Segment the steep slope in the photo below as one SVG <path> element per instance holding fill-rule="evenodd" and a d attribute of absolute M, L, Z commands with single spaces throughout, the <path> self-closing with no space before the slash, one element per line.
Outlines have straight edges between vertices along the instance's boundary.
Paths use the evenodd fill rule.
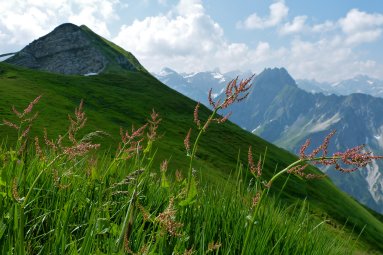
<path fill-rule="evenodd" d="M 108 131 L 112 136 L 102 139 L 103 147 L 114 146 L 118 143 L 118 132 L 120 126 L 128 128 L 131 124 L 138 125 L 144 122 L 148 114 L 153 108 L 160 113 L 163 120 L 159 131 L 163 136 L 158 145 L 157 163 L 165 158 L 171 158 L 169 169 L 187 169 L 187 160 L 183 146 L 183 140 L 189 127 L 194 126 L 192 114 L 195 102 L 170 89 L 145 72 L 133 72 L 123 75 L 106 74 L 88 77 L 58 75 L 19 68 L 0 63 L 0 92 L 3 96 L 0 105 L 0 118 L 13 120 L 10 105 L 25 105 L 38 95 L 43 94 L 41 101 L 36 107 L 40 114 L 33 127 L 32 134 L 42 136 L 43 127 L 47 128 L 50 137 L 54 137 L 58 134 L 65 132 L 67 125 L 67 115 L 79 102 L 82 97 L 85 102 L 85 107 L 88 117 L 88 130 L 101 130 Z M 268 148 L 267 160 L 264 168 L 266 178 L 270 178 L 276 167 L 282 169 L 295 159 L 293 155 L 284 150 L 278 148 L 230 123 L 223 125 L 212 125 L 201 143 L 197 170 L 203 173 L 205 181 L 219 184 L 235 168 L 238 151 L 247 151 L 248 145 L 252 145 L 257 154 L 261 154 Z M 307 199 L 314 213 L 320 215 L 327 215 L 342 225 L 348 220 L 348 224 L 358 233 L 367 224 L 362 238 L 375 247 L 383 250 L 383 246 L 380 242 L 383 237 L 383 224 L 371 215 L 368 211 L 355 201 L 339 190 L 327 179 L 308 181 L 291 176 L 284 189 L 283 196 L 285 202 Z M 16 133 L 10 128 L 1 126 L 0 133 L 1 137 L 8 137 L 9 142 L 13 141 Z M 272 191 L 278 194 L 286 179 L 282 178 L 273 187 Z M 209 109 L 202 107 L 200 114 L 201 118 L 206 118 Z M 246 153 L 241 153 L 241 161 L 246 162 Z"/>
<path fill-rule="evenodd" d="M 333 138 L 334 144 L 330 149 L 330 153 L 353 147 L 360 144 L 366 144 L 367 149 L 373 151 L 377 154 L 383 154 L 382 138 L 383 124 L 383 117 L 382 113 L 383 103 L 382 99 L 362 94 L 352 94 L 348 96 L 338 96 L 334 95 L 326 96 L 322 94 L 312 94 L 298 88 L 291 76 L 283 69 L 267 69 L 255 78 L 253 89 L 248 97 L 241 106 L 237 106 L 231 120 L 243 127 L 264 138 L 296 153 L 307 138 L 312 138 L 313 146 L 320 144 L 322 138 L 331 130 L 336 129 L 339 133 Z M 339 187 L 363 203 L 378 211 L 383 213 L 383 177 L 381 171 L 383 164 L 379 160 L 365 170 L 347 175 L 328 169 L 324 169 Z"/>
<path fill-rule="evenodd" d="M 59 26 L 48 34 L 34 41 L 19 52 L 13 56 L 4 61 L 8 63 L 35 69 L 64 74 L 79 74 L 84 75 L 105 72 L 145 71 L 138 61 L 133 55 L 94 33 L 84 25 L 80 27 L 67 23 Z"/>

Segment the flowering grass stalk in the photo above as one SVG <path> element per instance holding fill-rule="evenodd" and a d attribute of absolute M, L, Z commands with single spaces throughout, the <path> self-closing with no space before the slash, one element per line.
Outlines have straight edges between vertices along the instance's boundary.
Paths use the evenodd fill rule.
<path fill-rule="evenodd" d="M 208 98 L 209 102 L 213 109 L 210 115 L 202 126 L 198 116 L 200 103 L 197 104 L 194 110 L 194 121 L 199 131 L 197 136 L 193 144 L 191 153 L 189 153 L 190 149 L 190 140 L 191 128 L 188 132 L 184 141 L 184 144 L 188 154 L 190 157 L 188 173 L 186 194 L 189 202 L 193 199 L 191 192 L 191 188 L 193 181 L 193 165 L 197 150 L 200 139 L 207 129 L 212 122 L 223 123 L 227 120 L 231 113 L 225 116 L 220 118 L 216 118 L 217 112 L 222 109 L 224 109 L 236 102 L 239 102 L 245 99 L 248 95 L 248 90 L 251 88 L 252 84 L 250 83 L 253 77 L 253 76 L 242 80 L 238 83 L 238 77 L 229 82 L 226 87 L 225 92 L 225 96 L 223 100 L 214 101 L 212 97 L 212 89 L 210 89 Z"/>
<path fill-rule="evenodd" d="M 247 249 L 247 246 L 251 231 L 259 211 L 260 206 L 269 189 L 276 180 L 286 173 L 293 174 L 306 179 L 313 179 L 326 177 L 325 175 L 306 173 L 304 171 L 308 166 L 309 163 L 317 165 L 330 166 L 334 166 L 335 170 L 346 173 L 353 172 L 361 168 L 366 166 L 374 160 L 383 158 L 383 156 L 375 156 L 370 152 L 363 151 L 364 146 L 357 146 L 342 152 L 337 152 L 332 155 L 328 155 L 328 146 L 331 138 L 335 135 L 336 131 L 334 130 L 325 137 L 321 145 L 314 149 L 310 154 L 306 155 L 306 151 L 311 142 L 309 138 L 301 147 L 300 152 L 300 158 L 277 173 L 265 184 L 265 188 L 256 194 L 255 201 L 253 204 L 253 213 L 250 219 L 250 223 L 247 229 L 241 255 L 244 255 Z M 260 164 L 258 164 L 257 171 L 255 169 L 250 146 L 249 150 L 249 154 L 248 158 L 250 170 L 254 176 L 256 172 L 259 178 L 261 171 Z"/>

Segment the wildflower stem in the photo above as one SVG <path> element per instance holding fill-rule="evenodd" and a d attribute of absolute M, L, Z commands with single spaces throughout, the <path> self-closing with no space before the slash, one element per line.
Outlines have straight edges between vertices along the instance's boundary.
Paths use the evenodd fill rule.
<path fill-rule="evenodd" d="M 305 159 L 299 159 L 288 166 L 273 176 L 269 181 L 267 185 L 270 186 L 271 186 L 273 182 L 283 174 L 287 172 L 290 169 L 306 161 Z"/>
<path fill-rule="evenodd" d="M 192 175 L 193 163 L 197 149 L 199 141 L 202 135 L 206 130 L 207 124 L 211 122 L 217 112 L 219 108 L 216 108 L 209 117 L 207 121 L 205 123 L 203 127 L 204 128 L 201 128 L 193 145 L 193 147 L 192 151 L 189 165 L 188 178 L 187 192 L 186 193 L 188 196 L 191 186 Z"/>

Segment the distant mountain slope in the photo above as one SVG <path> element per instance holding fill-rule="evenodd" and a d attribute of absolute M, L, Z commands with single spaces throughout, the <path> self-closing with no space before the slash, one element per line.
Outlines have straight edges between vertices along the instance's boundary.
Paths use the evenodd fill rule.
<path fill-rule="evenodd" d="M 372 78 L 364 75 L 360 75 L 350 79 L 344 80 L 334 83 L 322 82 L 318 82 L 314 80 L 297 80 L 297 86 L 309 92 L 316 93 L 322 92 L 322 93 L 326 94 L 349 95 L 353 93 L 361 93 L 371 95 L 377 97 L 383 97 L 383 81 L 378 79 Z"/>
<path fill-rule="evenodd" d="M 79 74 L 83 75 L 90 74 L 96 74 L 104 72 L 145 71 L 136 58 L 130 53 L 94 33 L 84 25 L 80 27 L 67 23 L 59 26 L 48 34 L 34 41 L 19 52 L 13 56 L 4 61 L 8 63 L 30 68 L 52 72 L 66 74 Z"/>
<path fill-rule="evenodd" d="M 165 84 L 171 88 L 196 101 L 198 101 L 205 105 L 209 104 L 207 99 L 209 90 L 211 87 L 213 90 L 213 97 L 218 96 L 223 90 L 228 82 L 239 75 L 241 79 L 242 78 L 246 78 L 252 75 L 250 72 L 243 73 L 239 71 L 234 71 L 226 73 L 222 73 L 218 71 L 211 71 L 191 73 L 179 73 L 169 68 L 163 68 L 161 72 L 153 75 L 158 79 Z"/>
<path fill-rule="evenodd" d="M 169 68 L 165 68 L 159 73 L 154 75 L 162 82 L 171 88 L 183 94 L 192 99 L 200 102 L 206 105 L 208 104 L 208 91 L 210 87 L 213 87 L 216 92 L 220 93 L 230 79 L 230 77 L 224 75 L 218 72 L 207 72 L 187 73 L 180 74 L 173 70 Z"/>
<path fill-rule="evenodd" d="M 300 147 L 308 138 L 312 138 L 314 145 L 320 144 L 322 138 L 331 130 L 336 129 L 338 134 L 333 138 L 335 144 L 329 149 L 331 153 L 353 147 L 360 144 L 366 144 L 366 149 L 371 150 L 378 154 L 383 154 L 383 99 L 361 94 L 352 94 L 348 96 L 338 96 L 334 95 L 326 96 L 322 94 L 312 94 L 298 88 L 292 77 L 283 69 L 267 69 L 255 78 L 253 88 L 248 97 L 241 105 L 235 106 L 231 120 L 250 131 L 293 152 L 298 153 Z M 347 175 L 330 170 L 326 172 L 339 187 L 363 203 L 378 211 L 383 212 L 383 162 L 377 161 L 366 170 Z"/>

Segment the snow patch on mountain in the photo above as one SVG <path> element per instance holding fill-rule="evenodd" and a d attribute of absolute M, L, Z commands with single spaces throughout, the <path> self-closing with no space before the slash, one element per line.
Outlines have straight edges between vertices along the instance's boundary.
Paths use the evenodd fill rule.
<path fill-rule="evenodd" d="M 312 126 L 310 132 L 313 133 L 327 130 L 334 124 L 340 121 L 341 119 L 341 117 L 339 113 L 336 113 L 335 115 L 330 118 L 326 120 L 324 120 L 325 118 L 325 116 L 321 116 L 313 127 Z"/>
<path fill-rule="evenodd" d="M 84 74 L 84 76 L 94 76 L 100 74 L 95 72 L 92 72 Z"/>
<path fill-rule="evenodd" d="M 383 201 L 383 196 L 382 192 L 383 184 L 383 177 L 381 173 L 379 171 L 379 166 L 376 161 L 377 160 L 373 160 L 371 164 L 367 165 L 366 169 L 367 168 L 365 180 L 367 181 L 368 185 L 368 189 L 371 195 L 375 201 Z"/>
<path fill-rule="evenodd" d="M 258 125 L 254 130 L 253 128 L 252 133 L 257 133 L 255 132 L 261 128 L 261 125 Z"/>
<path fill-rule="evenodd" d="M 218 73 L 217 72 L 215 73 L 210 74 L 214 77 L 212 78 L 219 80 L 220 83 L 227 81 L 226 80 L 224 76 L 222 75 L 224 74 Z"/>
<path fill-rule="evenodd" d="M 186 79 L 192 78 L 193 77 L 198 74 L 198 72 L 194 72 L 194 73 L 184 75 L 183 77 Z"/>

